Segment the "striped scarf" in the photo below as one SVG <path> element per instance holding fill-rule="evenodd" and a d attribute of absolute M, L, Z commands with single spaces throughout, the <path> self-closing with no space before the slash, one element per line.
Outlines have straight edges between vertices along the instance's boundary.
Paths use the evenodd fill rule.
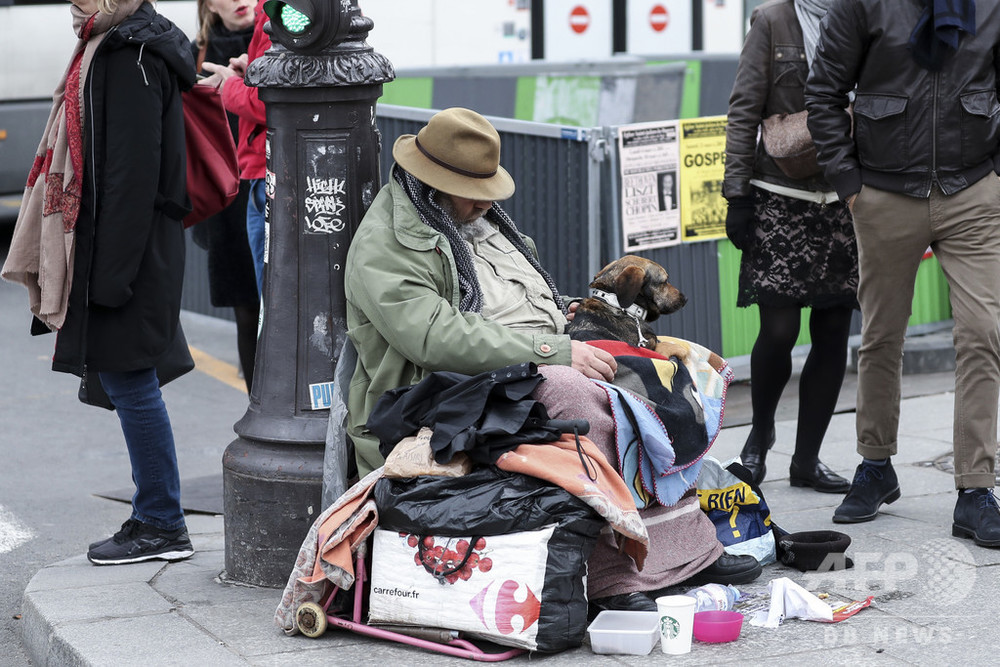
<path fill-rule="evenodd" d="M 412 202 L 423 222 L 446 237 L 450 243 L 457 268 L 461 298 L 459 307 L 461 311 L 481 313 L 483 306 L 483 293 L 476 274 L 474 262 L 467 242 L 462 239 L 451 216 L 437 201 L 437 190 L 420 181 L 397 164 L 393 169 L 393 176 Z M 550 288 L 556 305 L 565 313 L 566 307 L 551 277 L 541 266 L 518 232 L 512 220 L 495 202 L 485 216 L 487 220 L 497 225 L 499 230 L 525 257 L 532 266 L 542 277 Z"/>

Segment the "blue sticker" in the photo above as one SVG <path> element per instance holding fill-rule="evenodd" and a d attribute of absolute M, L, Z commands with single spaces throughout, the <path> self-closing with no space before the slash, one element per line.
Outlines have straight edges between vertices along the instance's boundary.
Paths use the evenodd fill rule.
<path fill-rule="evenodd" d="M 311 384 L 309 386 L 311 401 L 311 409 L 315 410 L 330 409 L 332 402 L 333 389 L 334 381 L 321 383 Z"/>

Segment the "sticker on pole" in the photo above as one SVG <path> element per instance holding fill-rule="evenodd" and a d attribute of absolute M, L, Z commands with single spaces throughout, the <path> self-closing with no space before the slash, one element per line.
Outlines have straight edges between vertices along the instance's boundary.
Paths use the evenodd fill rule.
<path fill-rule="evenodd" d="M 311 402 L 311 410 L 329 409 L 332 404 L 333 387 L 334 382 L 329 382 L 309 384 L 309 391 Z"/>
<path fill-rule="evenodd" d="M 656 32 L 661 32 L 667 28 L 669 24 L 669 11 L 661 4 L 657 4 L 652 7 L 649 15 L 650 27 Z"/>
<path fill-rule="evenodd" d="M 571 10 L 569 18 L 569 24 L 574 33 L 580 34 L 584 33 L 590 25 L 590 16 L 588 10 L 582 5 L 576 5 Z"/>

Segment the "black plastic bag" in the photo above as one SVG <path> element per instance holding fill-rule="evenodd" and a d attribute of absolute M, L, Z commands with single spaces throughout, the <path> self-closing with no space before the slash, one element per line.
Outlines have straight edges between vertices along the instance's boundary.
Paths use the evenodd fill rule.
<path fill-rule="evenodd" d="M 493 466 L 483 466 L 461 478 L 424 476 L 406 479 L 381 478 L 375 485 L 374 498 L 379 510 L 379 529 L 418 538 L 417 556 L 421 553 L 418 541 L 424 536 L 476 538 L 522 533 L 552 527 L 546 548 L 543 590 L 534 592 L 541 603 L 537 611 L 537 629 L 530 650 L 553 652 L 580 646 L 587 628 L 586 565 L 605 521 L 589 506 L 563 489 L 536 478 L 503 471 Z M 456 591 L 455 605 L 467 604 Z M 502 637 L 490 636 L 491 641 L 505 643 Z M 397 604 L 406 605 L 408 599 L 404 594 Z M 426 581 L 433 581 L 434 575 L 428 569 Z M 374 570 L 380 567 L 376 550 Z M 491 554 L 495 560 L 504 554 Z M 422 578 L 421 570 L 414 571 Z"/>

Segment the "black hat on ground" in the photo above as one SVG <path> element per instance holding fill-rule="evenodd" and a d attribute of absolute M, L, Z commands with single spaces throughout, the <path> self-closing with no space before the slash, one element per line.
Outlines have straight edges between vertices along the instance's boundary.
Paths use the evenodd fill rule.
<path fill-rule="evenodd" d="M 844 554 L 852 541 L 848 535 L 835 531 L 824 530 L 822 531 L 807 531 L 788 534 L 779 538 L 778 543 L 781 562 L 802 571 L 819 570 L 825 571 L 846 569 L 853 567 L 853 561 Z"/>

